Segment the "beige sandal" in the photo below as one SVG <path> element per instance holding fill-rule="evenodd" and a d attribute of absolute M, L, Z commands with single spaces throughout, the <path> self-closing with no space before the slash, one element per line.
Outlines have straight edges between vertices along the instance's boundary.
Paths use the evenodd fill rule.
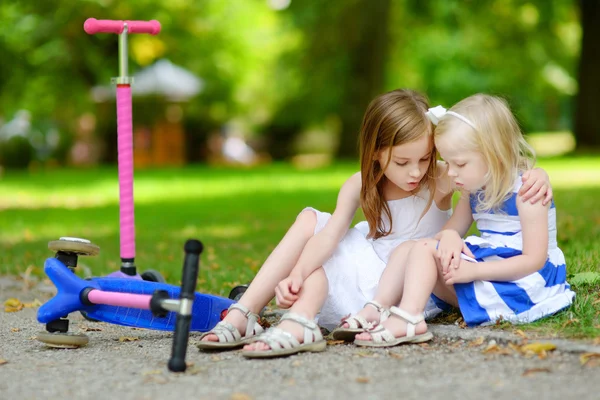
<path fill-rule="evenodd" d="M 304 327 L 304 340 L 302 344 L 290 333 L 276 327 L 269 328 L 266 332 L 254 338 L 251 342 L 263 342 L 269 346 L 270 350 L 243 350 L 242 355 L 247 358 L 268 358 L 292 355 L 302 352 L 320 352 L 326 350 L 326 342 L 323 338 L 320 329 L 315 322 L 307 319 L 297 314 L 288 312 L 282 316 L 280 321 L 289 320 L 296 322 Z"/>
<path fill-rule="evenodd" d="M 232 310 L 238 310 L 248 319 L 244 336 L 242 337 L 239 331 L 230 323 L 225 321 L 221 321 L 211 330 L 202 334 L 199 338 L 200 340 L 196 346 L 201 350 L 223 350 L 239 348 L 248 343 L 257 335 L 264 332 L 264 328 L 258 324 L 259 316 L 249 311 L 246 307 L 239 303 L 234 303 L 229 307 L 228 312 Z M 211 334 L 218 336 L 218 341 L 202 341 L 203 338 Z"/>
<path fill-rule="evenodd" d="M 389 309 L 391 315 L 398 317 L 407 322 L 407 335 L 397 338 L 386 328 L 382 325 L 377 326 L 375 329 L 369 331 L 372 339 L 371 341 L 361 340 L 355 340 L 354 343 L 359 346 L 370 347 L 392 347 L 404 343 L 420 343 L 428 341 L 434 338 L 430 331 L 417 335 L 415 333 L 416 325 L 425 320 L 423 314 L 415 316 L 397 307 L 394 306 Z"/>
<path fill-rule="evenodd" d="M 343 319 L 339 327 L 335 328 L 332 333 L 333 340 L 342 340 L 350 342 L 354 341 L 357 334 L 367 331 L 373 328 L 389 317 L 389 311 L 376 301 L 370 301 L 365 304 L 365 308 L 368 305 L 374 307 L 380 314 L 380 322 L 368 322 L 362 317 L 358 315 L 351 316 Z M 349 327 L 347 328 L 342 327 L 346 322 Z"/>

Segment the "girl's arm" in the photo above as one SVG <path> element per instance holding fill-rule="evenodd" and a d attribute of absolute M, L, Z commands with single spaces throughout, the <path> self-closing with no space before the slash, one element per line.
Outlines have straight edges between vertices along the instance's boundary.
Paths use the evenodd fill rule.
<path fill-rule="evenodd" d="M 443 227 L 441 232 L 436 235 L 435 239 L 439 240 L 445 231 L 450 230 L 456 231 L 461 238 L 467 233 L 473 222 L 472 212 L 470 202 L 469 193 L 465 191 L 461 191 L 461 196 L 450 218 Z"/>
<path fill-rule="evenodd" d="M 326 261 L 330 258 L 339 243 L 348 230 L 360 203 L 361 176 L 359 171 L 348 179 L 341 188 L 339 193 L 335 210 L 323 229 L 309 239 L 303 250 L 297 263 L 290 274 L 299 277 L 303 281 Z"/>
<path fill-rule="evenodd" d="M 446 280 L 447 284 L 466 282 L 477 280 L 500 281 L 515 281 L 540 270 L 547 260 L 548 244 L 548 205 L 544 206 L 539 202 L 534 205 L 517 197 L 517 206 L 522 227 L 523 247 L 522 255 L 516 256 L 499 261 L 492 261 L 477 263 L 461 262 L 459 269 L 448 272 L 455 277 Z"/>
<path fill-rule="evenodd" d="M 549 203 L 552 199 L 552 189 L 549 177 L 545 170 L 538 168 L 526 171 L 522 176 L 522 180 L 523 184 L 519 191 L 519 195 L 522 196 L 524 202 L 530 199 L 531 203 L 534 204 L 543 198 L 542 204 L 545 205 Z"/>

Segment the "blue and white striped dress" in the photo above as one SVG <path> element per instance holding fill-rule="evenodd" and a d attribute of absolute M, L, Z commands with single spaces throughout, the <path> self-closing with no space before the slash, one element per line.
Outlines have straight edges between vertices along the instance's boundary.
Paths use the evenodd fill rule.
<path fill-rule="evenodd" d="M 518 280 L 505 282 L 481 281 L 454 285 L 462 315 L 466 323 L 470 326 L 493 324 L 499 319 L 515 323 L 528 323 L 552 314 L 571 305 L 575 295 L 566 280 L 566 263 L 563 252 L 557 247 L 556 209 L 552 201 L 548 216 L 548 257 L 544 266 L 538 271 Z M 521 225 L 516 204 L 518 192 L 522 184 L 521 177 L 517 177 L 512 194 L 503 204 L 499 213 L 491 211 L 477 213 L 476 208 L 479 201 L 479 194 L 471 194 L 470 201 L 474 219 L 482 236 L 469 236 L 464 240 L 478 262 L 500 260 L 522 254 L 522 238 Z"/>

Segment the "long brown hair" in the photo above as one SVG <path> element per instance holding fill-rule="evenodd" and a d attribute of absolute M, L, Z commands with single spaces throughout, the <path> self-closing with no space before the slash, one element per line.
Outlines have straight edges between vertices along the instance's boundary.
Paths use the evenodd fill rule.
<path fill-rule="evenodd" d="M 382 150 L 388 150 L 390 156 L 394 146 L 415 141 L 426 135 L 432 138 L 433 126 L 425 114 L 429 107 L 426 97 L 418 92 L 406 89 L 398 89 L 376 97 L 369 105 L 364 116 L 360 133 L 360 155 L 362 184 L 360 195 L 360 204 L 369 226 L 369 232 L 368 237 L 375 239 L 389 235 L 392 231 L 392 221 L 390 209 L 383 195 L 383 190 L 386 179 L 384 175 L 384 171 L 390 161 L 389 157 L 386 165 L 381 165 L 377 159 Z M 430 193 L 428 203 L 424 213 L 428 210 L 432 203 L 435 190 L 436 152 L 433 148 L 427 172 L 421 181 L 418 190 L 424 186 L 428 187 Z M 382 217 L 384 213 L 390 223 L 386 230 Z"/>

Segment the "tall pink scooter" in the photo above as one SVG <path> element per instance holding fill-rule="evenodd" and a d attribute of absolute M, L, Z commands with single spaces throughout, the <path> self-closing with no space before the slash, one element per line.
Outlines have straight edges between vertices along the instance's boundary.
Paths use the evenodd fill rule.
<path fill-rule="evenodd" d="M 89 18 L 84 23 L 84 31 L 91 35 L 99 33 L 113 33 L 119 35 L 118 47 L 119 63 L 119 76 L 112 79 L 116 86 L 117 129 L 118 143 L 119 204 L 120 211 L 120 248 L 121 266 L 119 271 L 110 274 L 109 276 L 124 278 L 124 277 L 142 279 L 150 281 L 161 282 L 165 281 L 161 274 L 154 270 L 146 270 L 141 276 L 137 274 L 135 263 L 135 234 L 133 188 L 133 141 L 132 118 L 132 97 L 131 86 L 134 78 L 128 76 L 128 34 L 146 34 L 157 35 L 162 28 L 157 20 L 143 21 L 100 20 Z"/>

